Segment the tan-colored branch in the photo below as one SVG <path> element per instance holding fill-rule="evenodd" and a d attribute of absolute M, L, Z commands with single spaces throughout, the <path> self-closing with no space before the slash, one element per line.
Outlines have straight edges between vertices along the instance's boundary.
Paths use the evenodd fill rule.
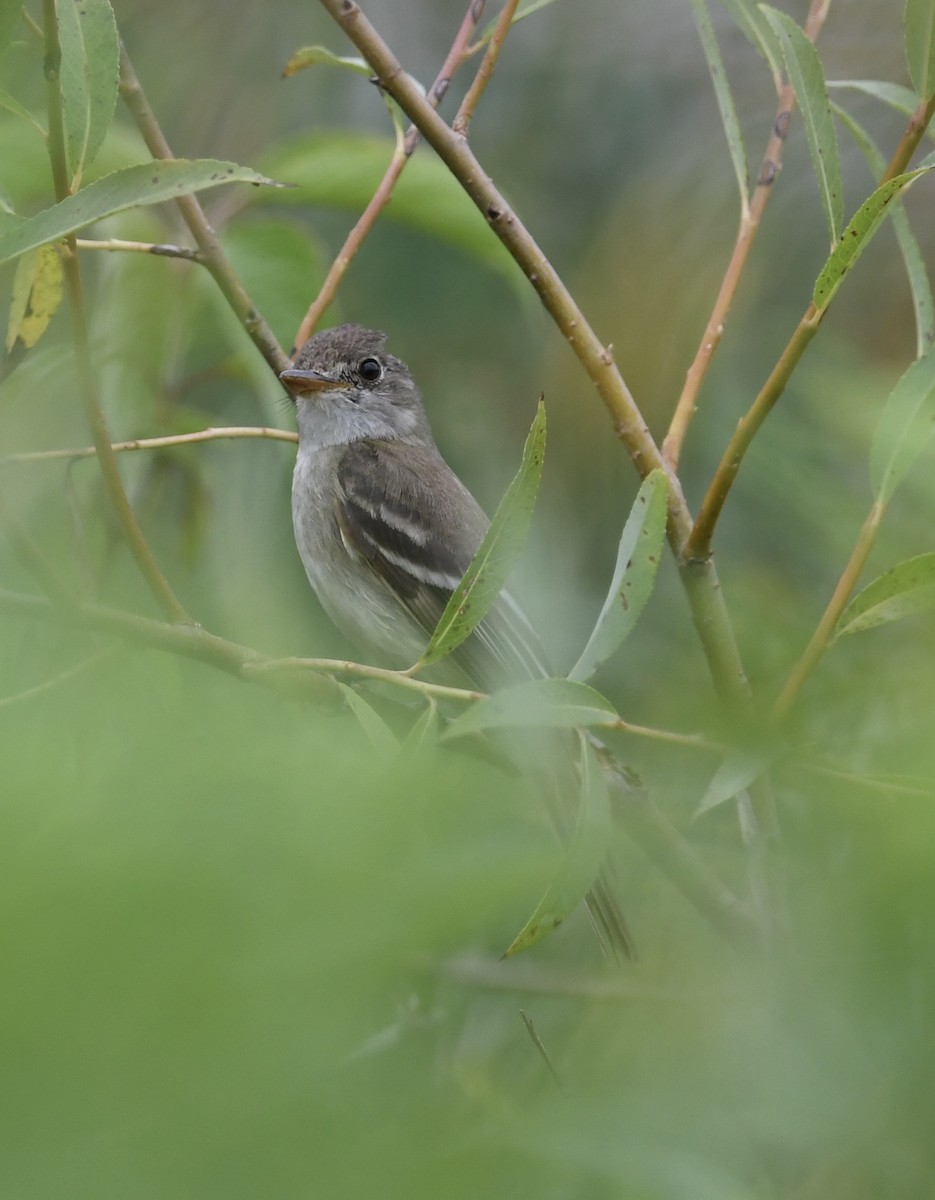
<path fill-rule="evenodd" d="M 213 427 L 199 431 L 111 443 L 111 449 L 115 452 L 164 449 L 168 447 L 219 440 L 257 438 L 296 443 L 298 438 L 296 433 L 271 427 Z M 96 455 L 97 451 L 94 446 L 18 453 L 0 458 L 0 466 L 87 458 Z"/>
<path fill-rule="evenodd" d="M 314 332 L 324 313 L 333 300 L 345 273 L 389 201 L 398 180 L 421 139 L 417 128 L 413 124 L 406 132 L 402 146 L 396 149 L 377 188 L 360 217 L 351 230 L 332 264 L 318 293 L 300 324 L 292 351 L 293 355 Z M 428 103 L 436 109 L 446 94 L 452 78 L 467 58 L 470 39 L 484 11 L 486 0 L 470 0 L 467 11 L 437 77 L 427 95 Z"/>
<path fill-rule="evenodd" d="M 144 253 L 156 256 L 179 258 L 188 261 L 203 262 L 203 257 L 200 251 L 186 247 L 182 247 L 170 244 L 133 241 L 113 238 L 109 239 L 95 239 L 75 238 L 77 249 L 99 251 Z"/>
<path fill-rule="evenodd" d="M 480 98 L 493 76 L 502 47 L 513 22 L 519 0 L 507 0 L 501 13 L 480 65 L 452 123 L 452 128 L 456 134 L 466 137 Z"/>

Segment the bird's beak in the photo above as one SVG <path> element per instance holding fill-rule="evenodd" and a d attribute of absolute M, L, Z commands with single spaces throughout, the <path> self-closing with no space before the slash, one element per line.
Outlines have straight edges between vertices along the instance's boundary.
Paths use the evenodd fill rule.
<path fill-rule="evenodd" d="M 318 371 L 298 369 L 293 367 L 287 369 L 280 373 L 279 378 L 293 394 L 304 395 L 322 391 L 349 387 L 346 381 L 330 376 Z"/>

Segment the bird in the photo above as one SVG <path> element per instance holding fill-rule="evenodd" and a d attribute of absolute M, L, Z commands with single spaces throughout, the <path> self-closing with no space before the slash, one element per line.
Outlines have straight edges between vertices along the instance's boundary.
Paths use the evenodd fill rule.
<path fill-rule="evenodd" d="M 309 581 L 327 615 L 351 642 L 389 666 L 406 669 L 419 659 L 450 598 L 481 544 L 489 523 L 478 502 L 445 461 L 433 437 L 419 388 L 405 363 L 386 349 L 387 334 L 355 324 L 344 324 L 312 334 L 280 377 L 295 402 L 299 442 L 292 484 L 292 513 L 296 545 Z M 548 678 L 552 673 L 540 639 L 520 606 L 505 588 L 469 637 L 449 657 L 461 680 L 487 692 L 526 680 Z M 633 955 L 632 939 L 605 877 L 597 878 L 585 902 L 604 947 L 617 957 Z M 563 807 L 548 803 L 553 822 L 566 839 L 573 824 L 567 796 Z"/>

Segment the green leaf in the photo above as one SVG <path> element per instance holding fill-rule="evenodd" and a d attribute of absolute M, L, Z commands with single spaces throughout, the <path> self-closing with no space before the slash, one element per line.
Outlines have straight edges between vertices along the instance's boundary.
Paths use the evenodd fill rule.
<path fill-rule="evenodd" d="M 22 104 L 6 91 L 0 89 L 0 107 L 23 119 L 45 139 L 45 131 L 32 115 Z"/>
<path fill-rule="evenodd" d="M 775 81 L 779 82 L 781 75 L 781 65 L 782 57 L 774 35 L 763 14 L 761 7 L 756 0 L 721 0 L 721 5 L 731 16 L 735 23 L 768 63 Z"/>
<path fill-rule="evenodd" d="M 17 29 L 21 27 L 21 14 L 23 6 L 18 0 L 4 0 L 0 5 L 0 55 L 4 52 L 12 40 Z"/>
<path fill-rule="evenodd" d="M 749 188 L 749 175 L 745 151 L 736 110 L 720 51 L 705 0 L 690 0 L 717 101 L 740 194 L 742 211 L 746 212 L 748 206 Z"/>
<path fill-rule="evenodd" d="M 312 203 L 359 213 L 369 202 L 397 148 L 392 138 L 329 132 L 300 138 L 273 152 L 259 164 L 261 169 L 278 179 L 290 181 L 298 186 L 264 196 L 264 202 L 298 206 L 304 214 Z M 502 275 L 524 298 L 528 298 L 529 288 L 520 269 L 497 238 L 490 236 L 489 225 L 445 166 L 436 157 L 417 153 L 408 163 L 394 189 L 391 203 L 386 207 L 384 217 L 451 246 Z"/>
<path fill-rule="evenodd" d="M 817 278 L 813 293 L 813 301 L 819 314 L 827 308 L 844 279 L 872 238 L 892 206 L 892 202 L 918 178 L 932 168 L 934 164 L 927 161 L 920 168 L 908 173 L 893 177 L 876 189 L 860 207 L 829 256 Z"/>
<path fill-rule="evenodd" d="M 935 425 L 935 350 L 931 349 L 913 363 L 900 379 L 886 401 L 870 453 L 870 477 L 875 496 L 884 503 L 888 502 L 906 474 L 928 445 Z"/>
<path fill-rule="evenodd" d="M 443 658 L 464 642 L 483 619 L 502 590 L 526 539 L 531 521 L 543 466 L 546 440 L 546 416 L 542 398 L 525 444 L 520 467 L 501 501 L 478 550 L 447 604 L 418 665 L 424 666 Z"/>
<path fill-rule="evenodd" d="M 776 750 L 759 746 L 753 747 L 745 746 L 729 753 L 716 771 L 694 814 L 695 819 L 733 798 L 746 789 L 768 770 L 776 756 Z"/>
<path fill-rule="evenodd" d="M 318 45 L 314 45 L 297 50 L 290 58 L 283 70 L 283 76 L 288 78 L 301 70 L 317 65 L 328 65 L 344 69 L 368 77 L 373 75 L 372 69 L 363 58 L 337 55 L 325 47 Z"/>
<path fill-rule="evenodd" d="M 868 80 L 829 80 L 825 82 L 828 89 L 847 89 L 860 91 L 880 100 L 906 116 L 911 116 L 918 106 L 918 98 L 912 90 L 903 86 L 884 81 Z"/>
<path fill-rule="evenodd" d="M 666 528 L 668 493 L 668 480 L 663 471 L 656 469 L 645 479 L 636 498 L 621 535 L 614 574 L 608 594 L 593 631 L 578 661 L 569 673 L 570 680 L 583 681 L 591 677 L 601 664 L 607 661 L 631 632 L 651 595 L 660 559 Z"/>
<path fill-rule="evenodd" d="M 802 29 L 787 15 L 764 5 L 762 10 L 779 40 L 788 76 L 794 90 L 801 114 L 829 229 L 829 241 L 835 244 L 843 219 L 843 187 L 838 146 L 821 64 L 817 51 Z"/>
<path fill-rule="evenodd" d="M 503 954 L 504 959 L 532 946 L 560 925 L 585 897 L 603 865 L 612 831 L 612 821 L 607 785 L 594 750 L 582 736 L 580 764 L 581 768 L 580 799 L 574 830 L 565 851 L 561 865 L 529 919 Z"/>
<path fill-rule="evenodd" d="M 221 239 L 235 270 L 253 301 L 283 345 L 290 345 L 311 298 L 317 291 L 324 276 L 323 255 L 308 227 L 292 220 L 291 215 L 281 214 L 265 215 L 246 213 L 226 229 Z"/>
<path fill-rule="evenodd" d="M 905 43 L 907 64 L 912 82 L 922 100 L 927 102 L 935 92 L 935 0 L 906 0 L 905 13 Z"/>
<path fill-rule="evenodd" d="M 525 0 L 518 6 L 511 23 L 513 25 L 556 1 L 554 0 Z M 494 18 L 487 25 L 477 40 L 477 45 L 482 46 L 488 43 L 496 30 L 499 18 Z"/>
<path fill-rule="evenodd" d="M 873 581 L 853 598 L 840 616 L 835 632 L 835 639 L 862 631 L 924 611 L 935 609 L 935 553 L 926 553 L 899 563 Z"/>
<path fill-rule="evenodd" d="M 913 305 L 916 329 L 917 357 L 921 357 L 935 341 L 935 303 L 922 250 L 913 232 L 904 206 L 900 202 L 892 210 L 893 227 L 906 270 Z M 837 105 L 833 105 L 834 111 L 851 133 L 865 157 L 875 178 L 882 177 L 887 166 L 884 157 L 872 138 L 852 116 Z"/>
<path fill-rule="evenodd" d="M 440 740 L 445 741 L 497 728 L 573 728 L 579 726 L 612 726 L 620 719 L 616 710 L 604 696 L 586 684 L 564 679 L 542 679 L 525 682 L 505 689 L 478 701 L 455 719 L 444 732 Z"/>
<path fill-rule="evenodd" d="M 437 708 L 434 703 L 429 702 L 410 729 L 403 744 L 403 752 L 407 754 L 416 754 L 425 748 L 435 746 L 439 738 L 439 722 Z"/>
<path fill-rule="evenodd" d="M 19 259 L 14 277 L 5 348 L 9 354 L 18 340 L 27 349 L 32 348 L 45 331 L 59 307 L 63 296 L 63 278 L 61 261 L 55 246 L 44 246 Z"/>
<path fill-rule="evenodd" d="M 61 54 L 60 80 L 67 160 L 74 189 L 80 182 L 85 169 L 93 160 L 103 141 L 114 114 L 118 90 L 119 50 L 116 24 L 109 0 L 56 0 Z"/>
<path fill-rule="evenodd" d="M 387 724 L 374 708 L 361 697 L 353 688 L 338 680 L 338 686 L 348 707 L 356 718 L 376 751 L 387 758 L 395 755 L 399 748 L 399 743 Z"/>
<path fill-rule="evenodd" d="M 101 178 L 72 196 L 5 231 L 0 238 L 0 263 L 10 260 L 38 246 L 56 241 L 97 221 L 132 207 L 177 199 L 179 196 L 233 182 L 247 182 L 257 185 L 281 186 L 257 172 L 230 162 L 211 160 L 169 160 L 141 164 L 123 169 Z"/>

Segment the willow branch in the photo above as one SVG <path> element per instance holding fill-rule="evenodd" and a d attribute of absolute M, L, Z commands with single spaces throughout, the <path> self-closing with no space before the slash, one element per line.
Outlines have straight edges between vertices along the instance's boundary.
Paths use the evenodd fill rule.
<path fill-rule="evenodd" d="M 220 440 L 257 438 L 296 443 L 298 438 L 296 433 L 271 427 L 212 427 L 199 431 L 112 443 L 110 447 L 115 453 L 144 450 L 155 450 L 169 447 Z M 97 447 L 80 447 L 18 453 L 0 458 L 0 467 L 16 464 L 27 464 L 49 461 L 82 459 L 97 455 Z"/>
<path fill-rule="evenodd" d="M 452 123 L 452 129 L 456 134 L 466 137 L 470 123 L 480 99 L 492 77 L 504 42 L 513 22 L 519 0 L 507 0 L 501 13 L 480 65 Z"/>
<path fill-rule="evenodd" d="M 108 239 L 95 239 L 75 238 L 77 249 L 86 250 L 120 252 L 133 252 L 165 257 L 170 257 L 202 263 L 203 259 L 201 252 L 195 249 L 177 246 L 172 244 L 141 242 L 114 238 Z"/>
<path fill-rule="evenodd" d="M 198 199 L 193 194 L 177 197 L 175 202 L 183 219 L 198 247 L 203 262 L 256 347 L 277 376 L 290 365 L 290 361 L 269 327 L 253 303 L 234 271 Z M 124 46 L 120 46 L 120 94 L 154 159 L 162 160 L 174 157 L 147 99 Z"/>
<path fill-rule="evenodd" d="M 318 293 L 303 319 L 296 334 L 293 355 L 313 333 L 327 308 L 332 302 L 345 273 L 389 201 L 396 184 L 421 139 L 417 126 L 411 125 L 406 133 L 401 146 L 396 149 L 380 183 L 360 217 L 351 230 L 332 264 Z M 454 75 L 468 57 L 470 39 L 484 11 L 486 0 L 471 0 L 464 18 L 439 73 L 427 95 L 428 103 L 436 109 L 446 94 Z"/>
<path fill-rule="evenodd" d="M 169 585 L 137 521 L 120 477 L 105 416 L 97 395 L 90 355 L 90 344 L 80 270 L 73 236 L 65 240 L 62 258 L 74 343 L 78 391 L 98 458 L 105 491 L 128 547 L 150 589 L 166 616 L 175 621 L 186 621 L 190 619 Z M 69 193 L 69 185 L 62 114 L 62 100 L 59 78 L 61 54 L 58 37 L 57 13 L 54 0 L 44 0 L 43 8 L 45 29 L 45 70 L 47 82 L 49 121 L 48 145 L 56 199 L 61 202 Z"/>

